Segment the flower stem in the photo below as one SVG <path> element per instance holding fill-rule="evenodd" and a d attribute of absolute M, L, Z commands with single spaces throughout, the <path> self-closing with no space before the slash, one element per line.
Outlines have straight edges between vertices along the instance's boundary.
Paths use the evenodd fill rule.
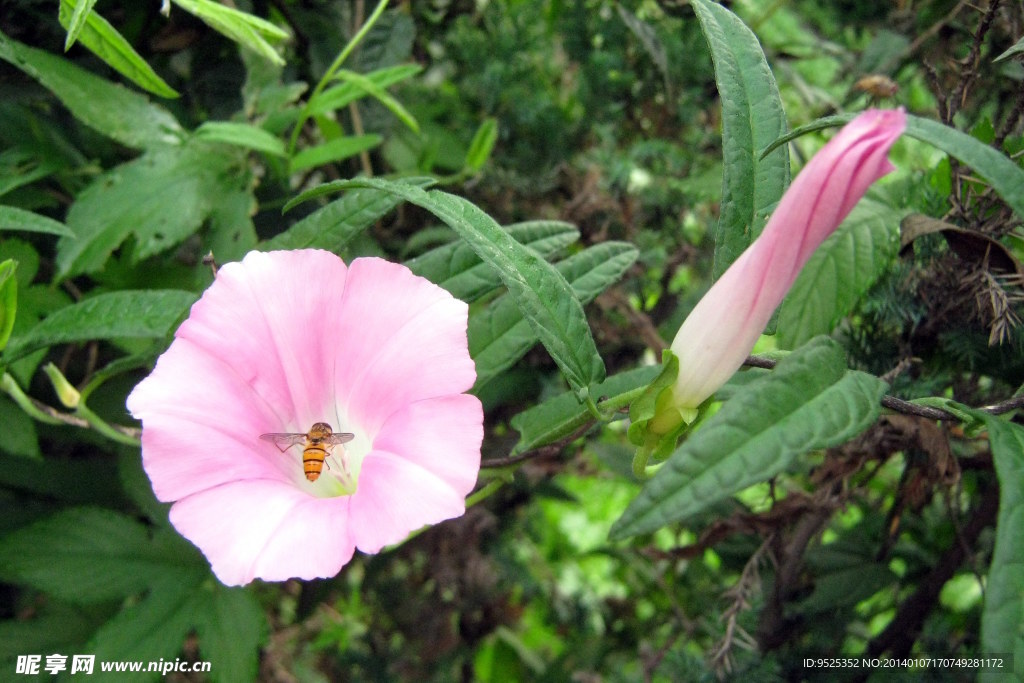
<path fill-rule="evenodd" d="M 487 483 L 484 487 L 467 497 L 466 502 L 466 507 L 468 508 L 486 499 L 506 484 L 513 480 L 513 474 L 509 471 L 507 474 L 496 477 Z"/>

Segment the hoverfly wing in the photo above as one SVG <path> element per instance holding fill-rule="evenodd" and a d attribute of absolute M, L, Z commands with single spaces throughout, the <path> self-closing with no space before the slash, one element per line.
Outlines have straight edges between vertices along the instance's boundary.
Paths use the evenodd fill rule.
<path fill-rule="evenodd" d="M 338 433 L 333 433 L 323 439 L 323 443 L 333 445 L 338 445 L 352 441 L 355 437 L 354 433 L 350 433 L 336 432 Z"/>
<path fill-rule="evenodd" d="M 305 443 L 308 435 L 304 433 L 266 433 L 259 436 L 260 439 L 274 443 L 282 453 L 290 447 L 297 444 Z"/>

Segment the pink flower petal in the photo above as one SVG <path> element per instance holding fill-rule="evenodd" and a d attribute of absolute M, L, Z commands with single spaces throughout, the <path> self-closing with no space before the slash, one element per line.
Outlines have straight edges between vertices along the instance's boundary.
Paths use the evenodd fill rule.
<path fill-rule="evenodd" d="M 349 285 L 343 302 L 341 315 L 351 333 L 340 341 L 334 375 L 340 404 L 348 406 L 350 420 L 372 433 L 397 409 L 416 400 L 460 393 L 469 389 L 475 380 L 475 368 L 465 343 L 468 307 L 437 286 L 405 269 L 395 270 L 392 264 L 379 259 L 357 259 L 350 267 Z"/>
<path fill-rule="evenodd" d="M 347 498 L 312 498 L 289 485 L 276 482 L 249 481 L 225 485 L 190 496 L 171 507 L 170 520 L 177 530 L 201 549 L 211 563 L 214 572 L 225 585 L 247 584 L 256 576 L 270 580 L 282 580 L 293 577 L 305 579 L 334 576 L 352 556 L 354 548 L 348 533 Z"/>
<path fill-rule="evenodd" d="M 457 394 L 408 404 L 387 419 L 373 443 L 374 449 L 393 453 L 433 474 L 445 482 L 459 495 L 464 496 L 470 492 L 475 484 L 480 463 L 480 449 L 483 436 L 481 403 L 474 395 Z"/>
<path fill-rule="evenodd" d="M 423 468 L 395 454 L 374 450 L 363 461 L 357 492 L 351 496 L 350 529 L 355 545 L 363 552 L 374 553 L 386 546 L 402 540 L 411 532 L 424 526 L 462 515 L 465 510 L 464 495 L 457 492 L 445 481 Z"/>

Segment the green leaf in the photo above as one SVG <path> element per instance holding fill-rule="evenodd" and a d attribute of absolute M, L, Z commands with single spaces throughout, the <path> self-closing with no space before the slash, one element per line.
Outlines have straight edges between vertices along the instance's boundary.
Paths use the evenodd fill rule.
<path fill-rule="evenodd" d="M 40 603 L 29 619 L 20 618 L 0 621 L 0 662 L 15 661 L 17 656 L 29 653 L 79 652 L 79 648 L 96 629 L 95 616 L 83 614 L 81 610 L 55 601 L 47 600 Z"/>
<path fill-rule="evenodd" d="M 471 173 L 477 173 L 482 169 L 490 157 L 497 139 L 498 133 L 497 119 L 493 118 L 487 118 L 481 124 L 474 136 L 466 153 L 465 164 L 466 170 Z"/>
<path fill-rule="evenodd" d="M 876 419 L 886 384 L 874 376 L 846 369 L 843 351 L 835 342 L 820 336 L 781 360 L 772 372 L 750 383 L 745 392 L 728 401 L 681 445 L 647 483 L 612 529 L 611 538 L 619 539 L 651 531 L 686 518 L 751 485 L 766 480 L 786 470 L 798 455 L 808 451 L 837 445 L 860 433 Z"/>
<path fill-rule="evenodd" d="M 0 230 L 18 230 L 59 235 L 62 236 L 73 237 L 73 232 L 63 224 L 57 221 L 33 212 L 10 206 L 0 205 Z"/>
<path fill-rule="evenodd" d="M 1024 427 L 981 411 L 970 411 L 977 418 L 983 421 L 987 427 L 994 465 L 999 482 L 1000 499 L 994 548 L 985 591 L 985 600 L 981 621 L 981 651 L 987 655 L 998 654 L 1012 655 L 1018 672 L 1024 659 Z M 1014 680 L 1008 674 L 1005 680 Z"/>
<path fill-rule="evenodd" d="M 259 645 L 266 627 L 266 617 L 260 605 L 248 590 L 240 588 L 227 588 L 218 584 L 212 584 L 212 596 L 205 591 L 194 616 L 201 655 L 204 660 L 215 663 L 217 680 L 226 681 L 250 681 L 257 680 Z"/>
<path fill-rule="evenodd" d="M 57 280 L 83 273 L 94 273 L 106 267 L 110 254 L 132 234 L 136 238 L 130 260 L 137 262 L 176 246 L 200 228 L 223 198 L 248 185 L 249 174 L 242 166 L 244 153 L 233 148 L 191 140 L 187 145 L 152 150 L 99 176 L 90 186 L 80 193 L 68 212 L 66 222 L 76 237 L 59 239 L 57 250 Z"/>
<path fill-rule="evenodd" d="M 276 64 L 281 65 L 285 63 L 282 58 L 268 41 L 281 41 L 288 38 L 288 33 L 271 23 L 253 15 L 226 6 L 211 0 L 172 0 L 174 4 L 197 17 L 213 29 Z"/>
<path fill-rule="evenodd" d="M 12 359 L 37 349 L 58 344 L 98 339 L 125 338 L 163 338 L 170 334 L 197 298 L 192 292 L 176 290 L 140 290 L 136 291 L 120 291 L 100 294 L 52 313 L 25 334 L 14 336 L 4 358 Z"/>
<path fill-rule="evenodd" d="M 404 183 L 374 179 L 357 179 L 348 182 L 351 187 L 372 187 L 391 192 L 433 213 L 456 231 L 489 264 L 496 269 L 522 313 L 560 369 L 574 391 L 582 392 L 591 384 L 604 378 L 604 364 L 598 352 L 581 304 L 569 284 L 557 270 L 535 253 L 515 241 L 488 215 L 465 199 L 436 190 L 428 192 Z"/>
<path fill-rule="evenodd" d="M 101 133 L 132 148 L 143 149 L 159 145 L 178 144 L 185 134 L 177 121 L 166 109 L 152 103 L 144 96 L 96 76 L 66 60 L 44 51 L 28 47 L 0 33 L 0 57 L 26 73 L 52 92 L 71 112 L 76 118 Z"/>
<path fill-rule="evenodd" d="M 834 233 L 816 250 L 802 270 L 783 303 L 780 311 L 776 337 L 781 348 L 790 349 L 796 348 L 817 335 L 829 333 L 842 317 L 848 314 L 879 276 L 890 267 L 899 249 L 901 213 L 882 203 L 864 197 Z"/>
<path fill-rule="evenodd" d="M 477 379 L 474 389 L 479 389 L 498 374 L 512 366 L 540 340 L 536 330 L 529 322 L 513 297 L 506 294 L 496 300 L 482 312 L 470 318 L 468 331 L 469 349 L 477 368 Z M 631 244 L 620 242 L 605 242 L 573 255 L 556 265 L 557 272 L 569 282 L 576 297 L 583 303 L 589 302 L 605 289 L 618 280 L 637 258 L 639 252 Z"/>
<path fill-rule="evenodd" d="M 378 100 L 382 105 L 390 111 L 411 130 L 418 134 L 420 130 L 416 119 L 404 106 L 371 78 L 361 74 L 347 70 L 341 69 L 336 72 L 335 77 L 344 82 L 351 83 L 364 92 Z"/>
<path fill-rule="evenodd" d="M 383 138 L 375 133 L 355 136 L 344 136 L 316 146 L 302 150 L 294 155 L 291 161 L 290 169 L 293 173 L 346 159 L 379 145 Z"/>
<path fill-rule="evenodd" d="M 721 211 L 716 238 L 713 276 L 718 277 L 761 232 L 773 207 L 777 204 L 789 182 L 789 162 L 787 150 L 779 150 L 763 157 L 760 151 L 785 132 L 788 127 L 777 85 L 756 37 L 737 16 L 721 5 L 705 0 L 694 0 L 692 4 L 710 47 L 722 106 L 724 172 Z"/>
<path fill-rule="evenodd" d="M 65 52 L 77 38 L 87 48 L 112 68 L 146 91 L 165 98 L 175 98 L 180 95 L 164 81 L 134 49 L 126 39 L 100 15 L 92 10 L 95 0 L 60 0 L 59 21 L 68 31 Z"/>
<path fill-rule="evenodd" d="M 41 460 L 42 456 L 39 446 L 37 434 L 34 421 L 13 402 L 4 395 L 0 395 L 0 424 L 4 424 L 4 435 L 0 442 L 0 451 L 19 457 L 36 460 Z"/>
<path fill-rule="evenodd" d="M 995 58 L 992 62 L 998 62 L 1009 58 L 1018 54 L 1024 53 L 1024 36 L 1012 46 Z"/>
<path fill-rule="evenodd" d="M 287 156 L 287 152 L 283 141 L 262 128 L 248 124 L 223 121 L 208 121 L 197 128 L 195 132 L 196 137 L 200 139 L 221 142 L 241 147 L 255 150 L 282 157 Z"/>
<path fill-rule="evenodd" d="M 463 241 L 457 241 L 436 248 L 405 263 L 416 274 L 426 278 L 446 289 L 457 298 L 470 302 L 501 286 L 501 279 L 495 269 L 483 262 L 479 255 Z M 537 220 L 506 226 L 506 230 L 517 242 L 533 250 L 546 259 L 576 241 L 579 236 L 578 230 L 571 224 L 559 221 Z"/>
<path fill-rule="evenodd" d="M 12 259 L 8 259 L 0 263 L 0 351 L 5 348 L 13 330 L 17 311 L 17 281 L 15 275 L 18 263 Z"/>
<path fill-rule="evenodd" d="M 314 115 L 322 114 L 339 109 L 353 102 L 366 96 L 369 92 L 354 82 L 347 82 L 321 91 L 307 106 L 309 114 Z M 423 70 L 421 66 L 413 64 L 401 64 L 379 69 L 362 76 L 371 82 L 377 90 L 382 90 L 417 74 Z"/>
<path fill-rule="evenodd" d="M 938 122 L 908 114 L 905 135 L 915 138 L 932 145 L 969 166 L 991 186 L 1000 196 L 1020 217 L 1024 217 L 1024 169 L 1003 153 L 967 134 Z M 776 140 L 766 149 L 765 154 L 807 133 L 844 125 L 854 118 L 853 113 L 822 118 L 792 131 Z"/>
<path fill-rule="evenodd" d="M 199 585 L 209 574 L 197 566 L 174 575 L 159 575 L 153 580 L 148 593 L 139 601 L 130 603 L 96 632 L 84 649 L 95 656 L 98 662 L 137 661 L 148 667 L 149 662 L 167 661 L 172 664 L 176 659 L 193 624 L 195 612 L 205 597 Z M 121 682 L 126 679 L 125 672 L 104 672 L 97 666 L 89 680 Z M 144 672 L 129 675 L 132 680 L 161 680 L 161 672 Z"/>
<path fill-rule="evenodd" d="M 62 16 L 61 23 L 67 31 L 67 35 L 64 48 L 65 52 L 69 50 L 77 39 L 79 34 L 85 25 L 87 18 L 91 12 L 97 0 L 73 0 L 69 3 L 65 0 L 62 0 L 60 11 Z M 65 4 L 69 4 L 74 8 L 70 20 L 65 21 L 63 17 L 65 10 Z"/>
<path fill-rule="evenodd" d="M 87 604 L 124 598 L 147 588 L 154 579 L 164 577 L 182 581 L 204 564 L 196 551 L 169 528 L 152 533 L 147 527 L 121 514 L 97 508 L 72 508 L 22 528 L 0 539 L 0 575 L 5 581 L 33 587 L 73 604 Z"/>
<path fill-rule="evenodd" d="M 384 191 L 366 188 L 348 191 L 343 197 L 330 203 L 294 224 L 284 232 L 268 240 L 260 246 L 260 250 L 319 248 L 334 252 L 340 251 L 351 239 L 392 210 L 402 201 L 399 197 Z M 334 183 L 329 183 L 304 193 L 286 204 L 285 210 L 302 201 L 343 189 L 339 187 L 330 187 Z M 430 186 L 434 181 L 428 178 L 413 178 L 405 182 L 422 186 Z"/>
<path fill-rule="evenodd" d="M 514 416 L 510 425 L 520 433 L 520 439 L 511 454 L 518 454 L 558 440 L 567 436 L 595 419 L 587 407 L 580 404 L 573 392 L 565 392 L 528 409 Z M 604 410 L 615 410 L 629 404 L 641 390 L 657 376 L 661 368 L 653 365 L 633 369 L 611 376 L 593 388 L 592 395 L 601 398 L 600 407 Z"/>

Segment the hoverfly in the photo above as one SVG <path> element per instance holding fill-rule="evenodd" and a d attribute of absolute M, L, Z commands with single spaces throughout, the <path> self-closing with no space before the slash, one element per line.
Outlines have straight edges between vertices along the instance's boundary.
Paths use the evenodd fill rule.
<path fill-rule="evenodd" d="M 353 433 L 333 432 L 330 424 L 322 422 L 314 423 L 308 433 L 269 433 L 261 434 L 259 438 L 273 443 L 283 452 L 287 451 L 291 446 L 298 444 L 304 444 L 303 455 L 303 467 L 306 478 L 312 483 L 320 477 L 325 459 L 330 450 L 335 446 L 349 442 L 356 437 Z"/>

